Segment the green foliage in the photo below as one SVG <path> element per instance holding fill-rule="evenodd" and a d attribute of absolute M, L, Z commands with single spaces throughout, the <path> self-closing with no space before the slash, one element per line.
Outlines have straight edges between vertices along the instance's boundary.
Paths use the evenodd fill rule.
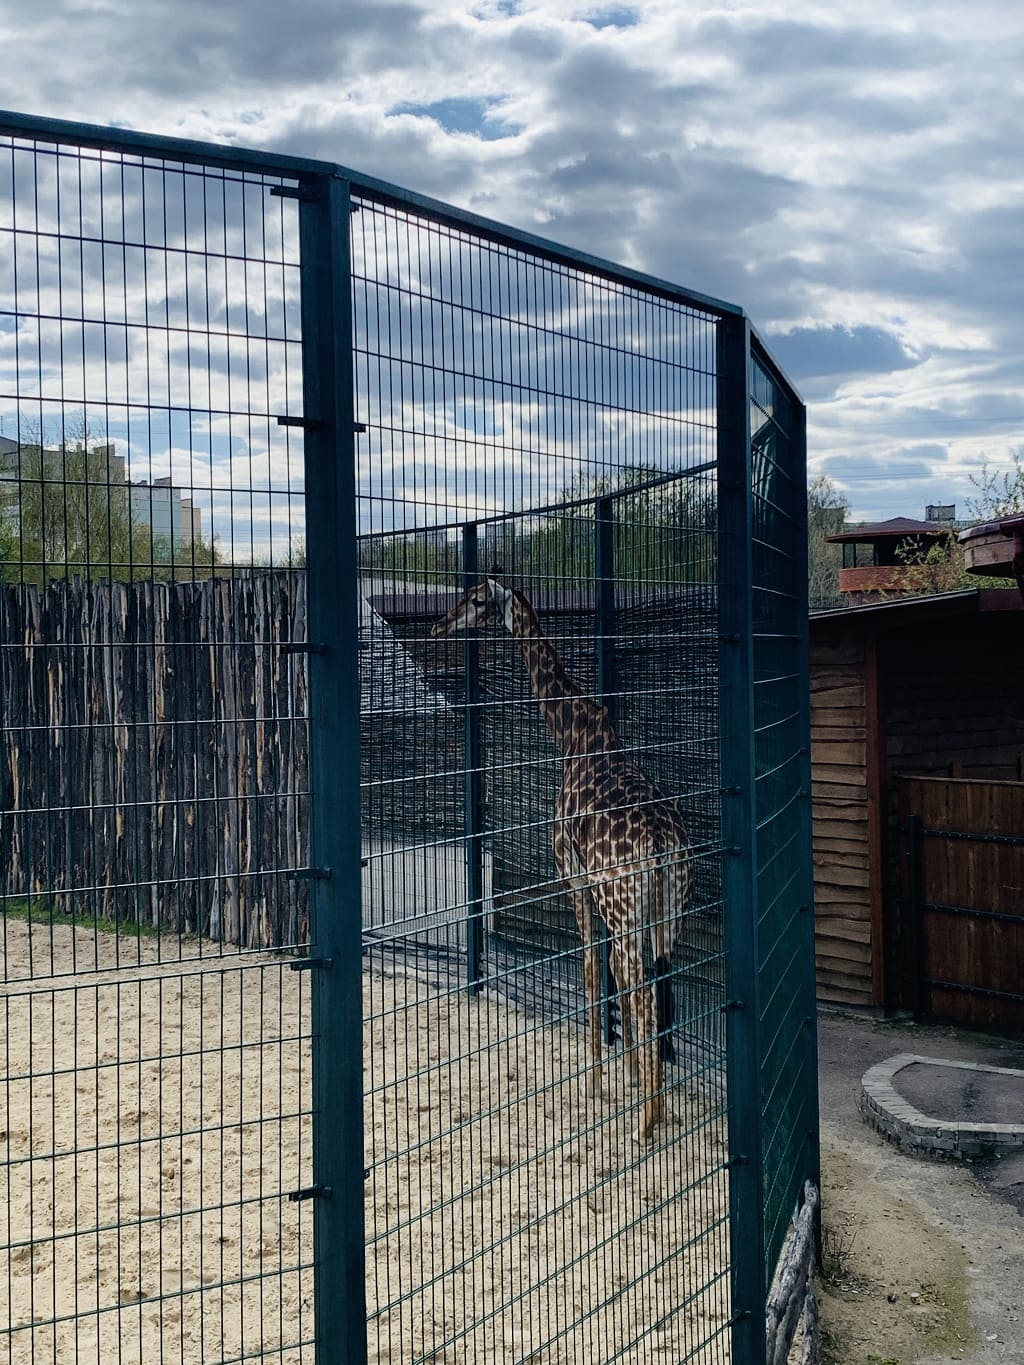
<path fill-rule="evenodd" d="M 140 919 L 122 919 L 116 920 L 96 914 L 87 909 L 65 911 L 45 897 L 34 896 L 26 898 L 0 899 L 0 917 L 33 925 L 64 925 L 137 938 L 158 937 L 161 932 L 160 928 Z"/>
<path fill-rule="evenodd" d="M 361 567 L 392 573 L 400 576 L 417 575 L 429 579 L 449 577 L 461 570 L 462 562 L 461 540 L 448 538 L 447 533 L 431 530 L 361 538 L 359 546 L 359 562 Z M 297 568 L 305 565 L 305 550 L 303 546 L 302 562 Z"/>
<path fill-rule="evenodd" d="M 898 547 L 897 556 L 912 569 L 909 591 L 926 595 L 979 587 L 979 578 L 966 571 L 964 550 L 954 533 L 926 549 L 910 540 Z M 969 476 L 979 496 L 968 500 L 968 508 L 972 519 L 977 525 L 1024 513 L 1024 466 L 1019 452 L 1014 452 L 1011 469 L 995 470 L 983 462 L 981 474 Z M 1014 579 L 986 577 L 983 584 L 987 587 L 1014 587 Z"/>
<path fill-rule="evenodd" d="M 715 500 L 706 485 L 684 476 L 663 481 L 663 472 L 645 465 L 625 468 L 615 483 L 605 477 L 576 479 L 561 491 L 557 504 L 528 534 L 521 552 L 535 575 L 570 581 L 592 579 L 595 574 L 595 521 L 597 500 L 615 493 L 612 506 L 616 576 L 620 584 L 675 584 L 714 582 L 717 564 Z"/>
<path fill-rule="evenodd" d="M 620 583 L 706 583 L 714 581 L 717 561 L 715 541 L 716 515 L 714 498 L 705 485 L 683 476 L 662 482 L 663 472 L 639 465 L 622 471 L 619 481 L 581 476 L 564 487 L 550 511 L 486 525 L 481 531 L 480 554 L 482 569 L 500 564 L 508 573 L 527 568 L 531 576 L 569 582 L 592 580 L 595 573 L 595 528 L 596 502 L 612 493 L 616 574 Z M 455 532 L 428 530 L 362 538 L 359 557 L 362 568 L 448 582 L 462 569 L 462 538 Z"/>
<path fill-rule="evenodd" d="M 148 530 L 131 521 L 128 485 L 112 481 L 109 450 L 106 446 L 89 448 L 78 442 L 73 446 L 50 450 L 39 444 L 20 447 L 16 469 L 6 470 L 0 494 L 0 550 L 3 556 L 0 571 L 3 581 L 44 583 L 63 578 L 135 578 L 147 571 L 154 551 Z"/>
<path fill-rule="evenodd" d="M 76 577 L 96 581 L 167 580 L 197 576 L 197 569 L 212 569 L 219 559 L 214 545 L 199 541 L 186 546 L 174 545 L 166 537 L 154 537 L 145 523 L 132 517 L 130 486 L 118 474 L 111 446 L 90 444 L 86 433 L 72 444 L 51 449 L 40 443 L 20 446 L 15 463 L 5 466 L 0 476 L 0 582 L 31 583 L 41 587 L 50 582 Z"/>
<path fill-rule="evenodd" d="M 983 463 L 980 476 L 971 475 L 971 482 L 978 491 L 978 496 L 968 500 L 968 507 L 972 517 L 978 524 L 1024 513 L 1024 465 L 1019 451 L 1012 454 L 1012 467 L 1008 470 L 990 470 L 987 461 Z"/>
<path fill-rule="evenodd" d="M 924 546 L 911 538 L 897 546 L 896 556 L 907 569 L 902 592 L 918 595 L 931 595 L 958 590 L 967 587 L 977 587 L 977 580 L 967 573 L 963 550 L 954 533 Z"/>
<path fill-rule="evenodd" d="M 842 546 L 828 542 L 827 537 L 843 532 L 849 512 L 848 499 L 825 474 L 811 480 L 808 489 L 808 548 L 809 600 L 812 607 L 836 605 L 840 600 L 838 575 L 842 564 Z"/>

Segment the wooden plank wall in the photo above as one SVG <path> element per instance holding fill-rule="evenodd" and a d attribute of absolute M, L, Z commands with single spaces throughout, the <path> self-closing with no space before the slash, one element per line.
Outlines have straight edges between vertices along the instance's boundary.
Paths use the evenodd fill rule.
<path fill-rule="evenodd" d="M 305 639 L 305 575 L 269 571 L 249 576 L 182 583 L 56 583 L 41 591 L 30 585 L 0 587 L 0 896 L 15 908 L 127 921 L 178 933 L 196 933 L 247 947 L 301 942 L 308 935 L 306 883 L 287 879 L 287 870 L 308 864 L 306 675 L 303 658 L 280 651 L 281 642 Z"/>
<path fill-rule="evenodd" d="M 918 963 L 903 961 L 908 1000 L 913 997 L 909 974 L 920 967 L 930 979 L 978 988 L 993 995 L 933 987 L 925 992 L 929 1013 L 936 1018 L 1019 1036 L 1024 1035 L 1024 845 L 925 837 L 921 841 L 918 865 L 921 897 L 926 903 L 998 913 L 999 919 L 927 909 L 922 916 Z M 1023 783 L 905 776 L 895 782 L 901 824 L 905 829 L 908 816 L 917 815 L 926 830 L 1024 837 L 1024 787 Z M 909 932 L 902 936 L 905 950 L 914 942 Z M 907 894 L 905 859 L 900 889 Z"/>
<path fill-rule="evenodd" d="M 886 705 L 885 728 L 889 772 L 953 775 L 1000 780 L 1017 780 L 1024 741 L 1024 632 L 1019 621 L 998 612 L 936 626 L 917 626 L 887 635 L 884 652 Z"/>
<path fill-rule="evenodd" d="M 818 997 L 827 1002 L 869 1006 L 875 1002 L 872 972 L 872 905 L 869 872 L 871 853 L 868 740 L 870 695 L 867 683 L 867 653 L 863 638 L 843 628 L 814 631 L 811 644 L 811 711 L 815 922 Z"/>

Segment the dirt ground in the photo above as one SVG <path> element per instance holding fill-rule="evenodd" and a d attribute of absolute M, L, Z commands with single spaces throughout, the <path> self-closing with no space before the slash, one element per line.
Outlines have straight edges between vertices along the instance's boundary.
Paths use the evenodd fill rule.
<path fill-rule="evenodd" d="M 950 1029 L 875 1021 L 843 1012 L 824 1012 L 818 1020 L 822 1119 L 824 1273 L 819 1285 L 824 1344 L 823 1365 L 936 1365 L 953 1360 L 975 1365 L 1019 1365 L 1024 1359 L 1024 1224 L 1018 1206 L 1024 1172 L 994 1163 L 967 1166 L 905 1155 L 863 1123 L 857 1105 L 861 1077 L 872 1064 L 902 1052 L 1013 1067 L 1024 1067 L 1024 1046 Z"/>
<path fill-rule="evenodd" d="M 158 944 L 60 927 L 32 929 L 13 919 L 0 927 L 7 979 L 35 975 L 0 992 L 0 1206 L 7 1206 L 0 1225 L 0 1322 L 12 1322 L 9 1365 L 35 1360 L 222 1361 L 266 1351 L 288 1365 L 312 1359 L 311 1203 L 290 1203 L 282 1194 L 310 1183 L 309 973 L 283 970 L 277 962 L 216 955 L 185 967 L 157 962 Z M 725 1256 L 725 1131 L 706 1095 L 676 1082 L 661 1146 L 640 1150 L 632 1139 L 637 1095 L 612 1061 L 601 1101 L 583 1098 L 583 1029 L 545 1025 L 498 1000 L 439 992 L 422 978 L 378 970 L 364 973 L 367 1188 L 371 1361 L 530 1359 L 552 1365 L 602 1358 L 602 1343 L 629 1340 L 642 1325 L 643 1342 L 618 1360 L 671 1365 L 723 1330 L 729 1313 Z M 716 1361 L 727 1362 L 727 1334 L 716 1341 Z"/>

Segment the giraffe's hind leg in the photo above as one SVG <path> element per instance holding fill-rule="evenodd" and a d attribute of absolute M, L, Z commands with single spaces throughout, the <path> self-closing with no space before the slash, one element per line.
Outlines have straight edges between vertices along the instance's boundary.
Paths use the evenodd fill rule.
<path fill-rule="evenodd" d="M 629 1084 L 634 1087 L 639 1083 L 639 1066 L 636 1048 L 636 1038 L 633 1022 L 632 997 L 629 992 L 623 990 L 621 984 L 625 967 L 621 960 L 622 954 L 621 946 L 618 940 L 613 940 L 611 946 L 611 966 L 619 997 L 619 1004 L 622 1030 L 623 1062 Z"/>
<path fill-rule="evenodd" d="M 650 1141 L 654 1129 L 663 1116 L 662 1065 L 659 1053 L 655 988 L 646 978 L 643 953 L 643 930 L 632 930 L 616 934 L 613 951 L 626 1041 L 626 1017 L 631 1018 L 634 1046 L 631 1050 L 636 1059 L 642 1099 L 635 1137 L 639 1143 L 644 1144 Z M 617 885 L 615 892 L 606 891 L 601 903 L 602 912 L 610 895 L 614 902 L 606 907 L 611 924 L 630 924 L 629 883 L 625 880 Z"/>
<path fill-rule="evenodd" d="M 590 1064 L 586 1073 L 587 1092 L 594 1099 L 602 1096 L 602 1021 L 601 1017 L 602 973 L 597 931 L 589 892 L 569 884 L 567 888 L 574 911 L 583 945 L 584 980 Z"/>
<path fill-rule="evenodd" d="M 602 1028 L 601 1023 L 602 969 L 593 901 L 578 859 L 566 834 L 564 821 L 555 819 L 553 849 L 556 865 L 573 908 L 583 947 L 584 985 L 587 1017 L 590 1064 L 586 1074 L 587 1091 L 591 1098 L 600 1098 L 602 1093 Z"/>

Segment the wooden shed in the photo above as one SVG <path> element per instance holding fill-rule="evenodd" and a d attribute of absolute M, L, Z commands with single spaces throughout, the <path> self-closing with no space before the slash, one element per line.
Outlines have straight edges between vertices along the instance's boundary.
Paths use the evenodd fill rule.
<path fill-rule="evenodd" d="M 1013 989 L 970 975 L 982 953 L 976 933 L 998 923 L 1007 937 L 1003 960 L 1015 964 L 1024 950 L 1024 612 L 1016 590 L 974 589 L 931 597 L 895 599 L 811 615 L 811 712 L 818 993 L 823 1001 L 887 1009 L 908 1008 L 998 1026 L 999 998 L 1008 996 L 1009 1018 L 1024 1021 L 1024 1006 Z M 931 869 L 925 894 L 919 887 L 921 854 L 909 851 L 907 835 L 918 807 L 917 826 L 934 842 L 942 835 L 944 865 L 952 863 L 951 849 L 975 870 L 981 845 L 1000 849 L 999 890 L 982 906 L 945 906 Z M 940 943 L 948 940 L 964 982 L 945 981 L 950 969 L 940 958 Z M 971 895 L 978 898 L 985 874 L 970 872 Z M 938 810 L 947 811 L 948 836 L 938 828 Z M 970 917 L 966 928 L 951 918 L 952 909 Z M 925 908 L 911 913 L 911 891 Z M 931 993 L 922 1009 L 922 981 Z"/>

